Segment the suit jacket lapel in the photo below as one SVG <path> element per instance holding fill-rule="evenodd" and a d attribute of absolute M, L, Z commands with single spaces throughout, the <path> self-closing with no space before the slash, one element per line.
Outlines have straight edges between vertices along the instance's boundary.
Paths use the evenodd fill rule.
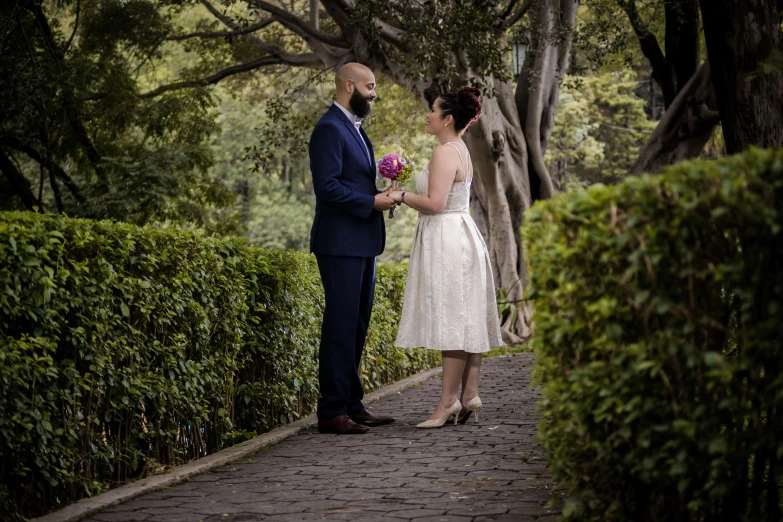
<path fill-rule="evenodd" d="M 329 109 L 334 111 L 337 116 L 339 117 L 353 137 L 363 154 L 363 155 L 369 164 L 374 177 L 374 163 L 370 158 L 368 153 L 372 154 L 372 149 L 368 139 L 362 128 L 360 131 L 363 135 L 360 137 L 353 123 L 349 121 L 345 114 L 339 109 L 333 106 Z M 364 137 L 367 147 L 361 142 Z"/>
<path fill-rule="evenodd" d="M 376 174 L 376 165 L 374 159 L 374 149 L 372 144 L 363 128 L 364 127 L 360 127 L 360 131 L 362 136 L 365 141 L 370 157 L 369 156 L 371 169 L 373 176 L 374 178 Z"/>

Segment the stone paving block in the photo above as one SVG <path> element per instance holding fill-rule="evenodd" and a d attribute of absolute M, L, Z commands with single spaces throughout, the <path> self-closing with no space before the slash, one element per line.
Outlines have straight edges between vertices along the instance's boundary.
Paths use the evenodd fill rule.
<path fill-rule="evenodd" d="M 509 509 L 507 505 L 500 504 L 484 505 L 478 505 L 475 504 L 466 506 L 461 509 L 449 509 L 446 514 L 458 516 L 471 516 L 475 517 L 478 516 L 499 515 L 507 513 Z"/>
<path fill-rule="evenodd" d="M 444 472 L 435 470 L 436 471 L 432 471 L 421 473 L 417 473 L 414 477 L 421 478 L 429 478 L 438 479 L 444 477 Z M 465 470 L 461 470 L 452 468 L 448 471 L 448 475 L 455 478 L 465 478 L 468 474 Z"/>
<path fill-rule="evenodd" d="M 328 497 L 335 500 L 341 500 L 347 502 L 366 501 L 377 500 L 385 498 L 385 494 L 372 491 L 353 491 L 346 490 L 333 493 Z"/>
<path fill-rule="evenodd" d="M 529 387 L 532 354 L 519 354 L 512 356 L 484 360 L 480 393 L 484 404 L 480 422 L 420 431 L 414 425 L 428 417 L 439 399 L 440 379 L 435 378 L 373 404 L 373 412 L 392 415 L 399 420 L 394 424 L 376 428 L 361 436 L 320 435 L 312 427 L 247 459 L 195 477 L 185 483 L 163 489 L 91 516 L 86 522 L 144 521 L 169 522 L 353 520 L 364 522 L 406 520 L 419 522 L 556 521 L 560 509 L 549 502 L 561 498 L 546 470 L 546 456 L 536 440 L 536 426 L 540 421 L 534 406 L 539 395 Z"/>
<path fill-rule="evenodd" d="M 230 511 L 234 512 L 238 511 L 235 505 L 221 503 L 194 503 L 179 507 L 145 508 L 135 512 L 138 513 L 146 513 L 150 515 L 152 519 L 156 519 L 159 515 L 178 515 L 189 512 L 202 515 L 221 514 Z"/>
<path fill-rule="evenodd" d="M 123 504 L 117 505 L 112 506 L 112 512 L 133 512 L 139 510 L 143 506 L 137 505 L 133 505 L 130 503 Z"/>
<path fill-rule="evenodd" d="M 146 509 L 154 508 L 173 507 L 181 506 L 182 502 L 179 498 L 174 498 L 169 500 L 157 499 L 149 499 L 145 497 L 142 501 L 138 502 Z"/>
<path fill-rule="evenodd" d="M 403 502 L 405 504 L 417 504 L 423 501 L 430 505 L 442 507 L 448 510 L 453 509 L 457 509 L 461 506 L 466 505 L 472 505 L 475 501 L 475 497 L 467 495 L 459 496 L 451 496 L 447 494 L 433 499 L 425 497 L 417 499 L 410 499 Z"/>
<path fill-rule="evenodd" d="M 333 513 L 329 512 L 322 515 L 322 520 L 334 520 L 369 521 L 383 521 L 383 515 L 373 513 L 348 511 L 346 512 L 337 512 Z"/>
<path fill-rule="evenodd" d="M 263 519 L 264 521 L 273 522 L 294 522 L 314 520 L 323 520 L 324 516 L 323 514 L 315 513 L 296 513 L 292 514 L 284 514 L 268 516 Z M 204 522 L 220 522 L 220 519 L 215 519 Z"/>
<path fill-rule="evenodd" d="M 191 478 L 190 481 L 195 482 L 215 482 L 221 479 L 217 474 L 207 473 L 202 475 L 198 475 Z"/>
<path fill-rule="evenodd" d="M 186 488 L 188 482 L 174 488 L 167 488 L 161 491 L 165 498 L 183 498 L 185 502 L 190 498 L 198 498 L 206 496 L 208 492 L 199 488 Z"/>
<path fill-rule="evenodd" d="M 258 491 L 246 492 L 243 496 L 255 502 L 263 500 L 278 501 L 287 501 L 291 502 L 313 500 L 326 500 L 330 497 L 320 492 L 316 492 L 312 490 L 292 490 L 277 488 L 272 491 Z"/>
<path fill-rule="evenodd" d="M 444 515 L 446 510 L 444 509 L 409 509 L 405 510 L 394 511 L 387 513 L 387 516 L 393 518 L 398 518 L 406 520 L 416 520 L 420 518 Z"/>
<path fill-rule="evenodd" d="M 218 522 L 216 521 L 225 522 L 255 522 L 263 519 L 256 514 L 248 513 L 234 513 L 230 514 L 212 515 L 204 519 L 198 519 L 202 522 Z"/>
<path fill-rule="evenodd" d="M 416 522 L 470 522 L 474 519 L 471 517 L 460 517 L 452 515 L 437 515 L 439 516 L 418 518 L 417 517 Z"/>
<path fill-rule="evenodd" d="M 181 514 L 158 514 L 146 520 L 150 520 L 152 522 L 197 522 L 202 521 L 204 517 L 200 516 L 190 513 L 185 513 Z"/>
<path fill-rule="evenodd" d="M 539 520 L 537 516 L 524 515 L 513 515 L 506 514 L 502 515 L 486 515 L 477 517 L 473 519 L 473 522 L 536 522 Z"/>
<path fill-rule="evenodd" d="M 150 514 L 134 512 L 121 512 L 116 511 L 112 512 L 105 512 L 94 515 L 95 519 L 102 522 L 122 522 L 143 521 L 150 520 L 151 515 Z"/>
<path fill-rule="evenodd" d="M 371 502 L 367 501 L 353 502 L 345 505 L 349 505 L 353 508 L 359 509 L 366 513 L 383 514 L 393 511 L 404 509 L 406 507 L 400 505 L 398 501 L 392 500 L 380 499 Z"/>
<path fill-rule="evenodd" d="M 446 494 L 441 491 L 433 491 L 411 490 L 406 488 L 402 488 L 392 493 L 388 493 L 385 497 L 385 499 L 403 501 L 413 499 L 429 499 L 442 497 Z"/>
<path fill-rule="evenodd" d="M 258 518 L 262 518 L 261 515 L 275 515 L 296 513 L 300 513 L 301 511 L 300 507 L 289 503 L 273 502 L 256 502 L 258 503 L 245 504 L 241 506 L 241 511 L 244 513 L 250 513 L 255 514 Z"/>

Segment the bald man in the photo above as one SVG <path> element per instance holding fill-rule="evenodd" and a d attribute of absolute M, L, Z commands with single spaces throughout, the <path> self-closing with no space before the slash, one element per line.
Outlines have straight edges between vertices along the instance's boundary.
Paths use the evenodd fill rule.
<path fill-rule="evenodd" d="M 362 404 L 363 392 L 359 369 L 373 304 L 376 258 L 383 251 L 385 244 L 385 228 L 383 212 L 396 204 L 387 194 L 376 189 L 376 168 L 372 144 L 361 126 L 361 121 L 369 115 L 376 96 L 375 77 L 371 70 L 359 63 L 348 63 L 340 68 L 336 76 L 336 100 L 314 128 L 309 145 L 310 165 L 316 197 L 316 210 L 311 232 L 310 250 L 316 255 L 325 295 L 325 306 L 319 351 L 319 379 L 318 428 L 321 433 L 356 434 L 369 432 L 370 427 L 391 423 L 395 419 L 375 415 L 366 410 Z"/>

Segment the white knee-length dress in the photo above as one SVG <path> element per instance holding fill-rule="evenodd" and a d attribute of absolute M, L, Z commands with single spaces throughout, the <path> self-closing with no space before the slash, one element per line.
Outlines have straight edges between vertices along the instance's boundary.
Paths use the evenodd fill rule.
<path fill-rule="evenodd" d="M 473 171 L 468 151 L 464 151 L 467 161 L 463 161 L 462 144 L 449 142 L 459 153 L 465 180 L 453 183 L 444 210 L 432 215 L 420 213 L 411 252 L 400 324 L 395 346 L 441 350 L 460 350 L 471 353 L 487 352 L 491 347 L 502 345 L 491 263 L 484 239 L 469 213 L 470 189 Z M 426 167 L 416 178 L 417 193 L 428 194 L 429 171 Z"/>

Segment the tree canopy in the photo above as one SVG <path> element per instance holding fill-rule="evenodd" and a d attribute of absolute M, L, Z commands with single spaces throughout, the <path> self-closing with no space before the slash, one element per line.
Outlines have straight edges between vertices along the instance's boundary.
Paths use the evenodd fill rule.
<path fill-rule="evenodd" d="M 228 204 L 232 195 L 206 176 L 213 159 L 203 142 L 215 131 L 213 96 L 204 89 L 176 90 L 156 98 L 140 96 L 141 73 L 160 54 L 159 37 L 168 30 L 170 22 L 153 2 L 89 1 L 42 3 L 31 0 L 4 4 L 1 15 L 4 21 L 0 52 L 0 169 L 3 173 L 4 193 L 13 192 L 23 207 L 93 217 L 112 217 L 136 223 L 171 220 L 185 220 L 203 224 L 210 220 L 210 210 Z"/>
<path fill-rule="evenodd" d="M 583 0 L 254 0 L 16 0 L 0 7 L 0 164 L 0 206 L 143 223 L 176 224 L 221 233 L 241 233 L 261 245 L 306 249 L 305 236 L 312 207 L 305 148 L 309 129 L 331 100 L 331 73 L 348 60 L 368 64 L 382 80 L 376 115 L 365 125 L 378 150 L 399 142 L 425 158 L 431 145 L 415 123 L 428 103 L 444 90 L 465 84 L 477 85 L 485 93 L 483 118 L 464 136 L 477 168 L 470 209 L 490 248 L 496 284 L 513 308 L 503 320 L 506 339 L 513 342 L 528 336 L 530 312 L 525 306 L 526 262 L 519 231 L 526 212 L 536 200 L 548 198 L 560 190 L 598 181 L 611 182 L 701 154 L 724 136 L 727 151 L 780 144 L 783 131 L 780 0 Z M 512 47 L 523 63 L 517 72 L 511 64 Z M 404 240 L 388 259 L 403 259 Z M 761 31 L 755 43 L 736 36 Z M 402 234 L 404 218 L 391 224 Z"/>

